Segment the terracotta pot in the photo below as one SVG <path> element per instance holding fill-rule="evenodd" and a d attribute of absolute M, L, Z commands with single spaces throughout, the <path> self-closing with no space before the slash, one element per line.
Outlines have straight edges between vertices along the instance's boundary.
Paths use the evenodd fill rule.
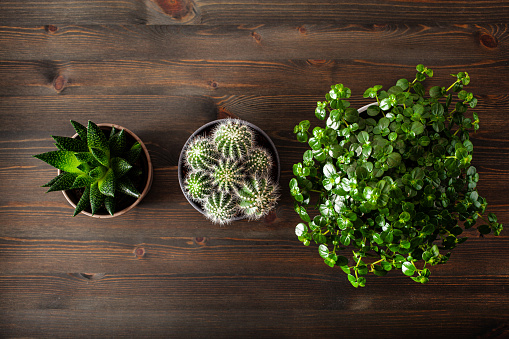
<path fill-rule="evenodd" d="M 138 198 L 127 196 L 121 193 L 116 200 L 116 211 L 113 216 L 108 213 L 104 207 L 103 207 L 93 215 L 89 207 L 80 213 L 97 218 L 110 218 L 122 215 L 134 208 L 148 193 L 151 187 L 153 176 L 153 169 L 149 153 L 145 145 L 138 136 L 128 129 L 115 124 L 103 123 L 96 125 L 108 134 L 114 126 L 117 130 L 124 130 L 127 138 L 127 147 L 131 147 L 135 142 L 139 142 L 143 150 L 138 161 L 143 173 L 140 178 L 140 182 L 135 183 L 135 186 L 141 194 Z M 73 208 L 76 208 L 76 204 L 78 203 L 83 191 L 79 189 L 62 191 L 63 195 Z M 75 134 L 72 138 L 76 138 L 79 134 Z M 57 171 L 60 175 L 60 170 Z"/>
<path fill-rule="evenodd" d="M 188 170 L 183 164 L 185 151 L 189 143 L 197 136 L 208 136 L 218 124 L 224 122 L 223 118 L 218 120 L 212 121 L 204 125 L 195 131 L 187 140 L 181 151 L 178 164 L 178 177 L 180 186 L 183 193 L 187 200 L 196 210 L 205 215 L 205 212 L 201 206 L 190 198 L 187 193 L 185 188 L 184 183 Z M 276 148 L 270 137 L 265 132 L 255 125 L 246 121 L 240 120 L 243 123 L 250 127 L 254 132 L 254 140 L 255 144 L 266 149 L 272 157 L 274 164 L 271 171 L 270 176 L 274 181 L 275 183 L 279 183 L 280 175 L 280 159 Z M 233 221 L 240 220 L 247 218 L 244 216 L 237 216 L 231 220 Z"/>

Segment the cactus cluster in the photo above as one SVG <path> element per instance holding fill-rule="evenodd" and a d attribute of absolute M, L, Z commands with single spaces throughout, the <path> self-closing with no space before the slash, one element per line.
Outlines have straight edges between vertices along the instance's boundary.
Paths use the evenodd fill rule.
<path fill-rule="evenodd" d="M 70 121 L 79 136 L 76 138 L 53 136 L 57 150 L 35 155 L 35 157 L 61 170 L 60 174 L 42 187 L 49 187 L 48 192 L 75 189 L 83 189 L 83 193 L 75 209 L 73 216 L 90 207 L 92 215 L 104 207 L 112 216 L 115 212 L 116 199 L 120 193 L 136 198 L 141 195 L 133 184 L 141 174 L 141 169 L 135 165 L 142 151 L 141 145 L 136 141 L 130 148 L 127 144 L 127 138 L 124 130 L 119 131 L 113 127 L 109 135 L 105 135 L 103 131 L 94 123 L 89 120 L 87 128 L 76 121 Z"/>
<path fill-rule="evenodd" d="M 278 197 L 278 185 L 272 181 L 269 175 L 273 165 L 273 159 L 266 149 L 256 145 L 253 130 L 242 121 L 234 119 L 227 119 L 217 126 L 209 136 L 198 136 L 190 141 L 184 152 L 184 159 L 188 172 L 184 181 L 184 185 L 187 195 L 202 206 L 206 217 L 216 223 L 222 224 L 227 223 L 237 216 L 244 216 L 250 219 L 258 219 L 265 215 L 274 208 Z"/>

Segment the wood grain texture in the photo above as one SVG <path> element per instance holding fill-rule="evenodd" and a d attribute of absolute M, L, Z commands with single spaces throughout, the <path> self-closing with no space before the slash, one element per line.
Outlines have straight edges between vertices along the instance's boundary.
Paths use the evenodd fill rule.
<path fill-rule="evenodd" d="M 80 332 L 90 336 L 103 336 L 105 332 L 116 337 L 126 337 L 141 336 L 145 337 L 210 338 L 211 334 L 219 338 L 229 338 L 240 333 L 249 338 L 309 338 L 310 334 L 326 338 L 337 338 L 339 330 L 344 337 L 354 337 L 360 334 L 365 338 L 400 338 L 404 337 L 423 338 L 433 337 L 438 338 L 454 337 L 471 338 L 504 338 L 508 328 L 504 324 L 506 314 L 487 312 L 473 319 L 471 309 L 458 310 L 453 316 L 450 311 L 438 309 L 424 312 L 414 311 L 390 311 L 380 310 L 377 304 L 360 304 L 358 310 L 308 310 L 304 309 L 268 310 L 234 310 L 229 309 L 160 311 L 149 311 L 137 308 L 126 310 L 106 310 L 102 312 L 91 310 L 67 310 L 49 309 L 5 311 L 0 313 L 5 321 L 0 329 L 7 335 L 32 336 L 30 337 L 66 336 L 82 325 L 84 319 L 95 325 L 87 327 L 86 331 Z M 408 319 L 412 319 L 412 326 L 401 326 Z M 432 327 L 429 319 L 435 319 Z M 350 322 L 355 318 L 355 323 Z"/>
<path fill-rule="evenodd" d="M 5 0 L 0 3 L 0 24 L 5 25 L 92 24 L 217 24 L 230 24 L 253 25 L 264 23 L 294 22 L 299 23 L 342 23 L 346 22 L 359 24 L 415 22 L 424 23 L 436 22 L 460 24 L 471 23 L 508 23 L 509 9 L 508 3 L 502 0 L 454 1 L 426 1 L 394 0 L 385 1 L 373 0 L 358 2 L 339 0 L 328 0 L 320 1 L 308 0 L 296 2 L 287 0 L 257 1 L 243 0 L 232 2 L 226 2 L 214 0 L 127 0 L 105 1 L 95 0 L 86 2 L 74 0 L 46 1 L 37 0 Z"/>
<path fill-rule="evenodd" d="M 342 295 L 339 285 L 347 283 L 345 275 L 340 275 L 299 273 L 289 274 L 238 273 L 230 274 L 223 271 L 217 271 L 213 274 L 201 273 L 171 274 L 107 274 L 99 279 L 90 279 L 78 274 L 52 274 L 0 275 L 0 287 L 2 291 L 2 301 L 1 310 L 37 310 L 44 304 L 46 309 L 62 309 L 77 310 L 100 309 L 124 309 L 165 310 L 171 311 L 200 309 L 209 310 L 268 310 L 283 309 L 355 311 L 377 305 L 378 310 L 389 311 L 399 310 L 402 304 L 406 304 L 406 310 L 424 313 L 431 310 L 451 309 L 460 310 L 466 307 L 477 307 L 481 313 L 502 312 L 507 311 L 501 304 L 509 302 L 509 297 L 499 295 L 500 284 L 506 279 L 508 275 L 492 276 L 486 281 L 486 276 L 472 277 L 465 274 L 464 279 L 450 283 L 451 276 L 443 276 L 436 279 L 424 288 L 400 274 L 386 277 L 396 290 L 401 291 L 388 302 L 384 293 L 386 283 L 380 278 L 369 281 L 372 292 L 366 289 L 356 290 L 346 296 Z M 325 290 L 327 293 L 313 293 L 314 290 Z M 452 308 L 449 303 L 454 300 L 455 304 Z M 484 288 L 478 289 L 480 282 Z M 438 295 L 441 288 L 445 290 Z M 468 294 L 468 298 L 460 297 Z"/>
<path fill-rule="evenodd" d="M 365 59 L 378 62 L 403 63 L 409 60 L 418 60 L 425 63 L 443 59 L 458 64 L 477 63 L 485 59 L 507 61 L 509 57 L 509 29 L 507 24 L 479 25 L 434 25 L 412 24 L 349 25 L 299 24 L 245 26 L 219 25 L 206 26 L 132 25 L 108 25 L 80 26 L 72 25 L 20 27 L 0 26 L 0 60 L 104 60 L 104 54 L 108 55 L 108 59 L 138 60 L 169 59 L 242 60 L 333 59 L 341 56 L 342 60 Z M 408 44 L 412 45 L 401 54 L 399 49 Z"/>
<path fill-rule="evenodd" d="M 314 95 L 322 98 L 332 84 L 342 83 L 360 97 L 368 87 L 381 83 L 387 88 L 395 84 L 398 79 L 405 77 L 411 80 L 415 77 L 415 63 L 397 64 L 365 60 L 325 60 L 317 63 L 307 60 L 279 60 L 261 61 L 239 60 L 156 60 L 53 61 L 0 61 L 0 96 L 73 95 L 182 95 L 189 93 L 206 96 L 241 95 Z M 449 74 L 467 70 L 472 80 L 469 89 L 479 95 L 507 95 L 509 91 L 509 82 L 506 77 L 509 73 L 509 60 L 487 60 L 477 63 L 457 65 L 453 60 L 438 60 L 427 65 L 434 70 L 436 75 L 426 86 L 437 84 L 452 84 L 453 80 Z M 359 79 L 370 79 L 368 85 Z M 493 81 L 494 77 L 501 81 Z M 55 84 L 58 79 L 58 89 Z"/>
<path fill-rule="evenodd" d="M 352 107 L 360 107 L 371 102 L 361 97 L 366 88 L 379 83 L 387 89 L 400 78 L 413 79 L 418 62 L 433 68 L 436 76 L 425 83 L 427 89 L 453 81 L 449 74 L 467 70 L 472 80 L 468 88 L 477 96 L 481 128 L 474 136 L 474 163 L 481 177 L 478 190 L 503 224 L 509 224 L 509 119 L 509 4 L 502 0 L 443 1 L 423 0 L 314 1 L 266 0 L 257 1 L 173 0 L 28 0 L 1 0 L 0 5 L 0 300 L 0 337 L 273 338 L 503 338 L 508 336 L 509 232 L 479 238 L 475 230 L 466 230 L 469 240 L 454 250 L 448 264 L 432 267 L 430 283 L 419 285 L 395 270 L 382 278 L 369 276 L 366 289 L 353 289 L 342 271 L 325 266 L 316 245 L 303 246 L 294 235 L 295 225 L 300 222 L 288 190 L 293 164 L 300 161 L 307 146 L 296 141 L 292 126 L 307 118 L 317 125 L 313 110 L 332 84 L 343 83 L 353 90 Z M 220 227 L 209 222 L 186 202 L 177 181 L 178 154 L 189 136 L 204 123 L 229 116 L 238 117 L 261 127 L 276 144 L 281 160 L 281 198 L 275 211 L 259 221 L 241 221 Z M 73 209 L 59 192 L 47 193 L 40 186 L 56 175 L 56 171 L 31 155 L 55 149 L 50 135 L 72 136 L 70 121 L 114 122 L 133 130 L 147 145 L 154 164 L 154 182 L 148 195 L 134 210 L 119 218 L 99 220 L 80 215 L 71 218 Z"/>

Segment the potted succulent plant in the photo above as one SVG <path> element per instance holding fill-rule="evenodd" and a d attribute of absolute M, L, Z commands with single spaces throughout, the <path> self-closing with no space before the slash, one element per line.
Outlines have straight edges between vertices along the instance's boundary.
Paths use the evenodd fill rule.
<path fill-rule="evenodd" d="M 50 187 L 47 192 L 56 191 L 62 191 L 69 203 L 75 208 L 73 216 L 81 212 L 87 215 L 102 218 L 117 216 L 127 212 L 139 203 L 146 195 L 151 187 L 152 179 L 152 166 L 149 154 L 144 144 L 134 133 L 120 126 L 112 124 L 96 124 L 90 121 L 86 127 L 75 121 L 70 121 L 77 133 L 72 137 L 52 136 L 55 141 L 58 150 L 39 154 L 34 156 L 58 169 L 58 175 L 42 187 Z"/>
<path fill-rule="evenodd" d="M 277 151 L 271 140 L 261 129 L 250 123 L 237 119 L 224 119 L 210 122 L 193 133 L 183 147 L 179 161 L 179 180 L 181 188 L 186 198 L 192 206 L 213 222 L 223 224 L 248 217 L 252 220 L 261 218 L 274 208 L 278 198 L 279 164 L 279 159 Z"/>
<path fill-rule="evenodd" d="M 469 134 L 479 129 L 479 116 L 475 113 L 467 114 L 468 109 L 476 107 L 477 99 L 463 88 L 471 81 L 467 72 L 454 73 L 454 82 L 448 87 L 433 86 L 427 94 L 421 82 L 434 74 L 431 69 L 418 64 L 416 78 L 412 81 L 401 79 L 385 92 L 380 85 L 366 89 L 363 98 L 371 98 L 377 101 L 359 110 L 352 108 L 347 100 L 351 95 L 351 90 L 342 84 L 334 85 L 326 96 L 326 101 L 318 102 L 315 112 L 317 119 L 326 121 L 325 127 L 314 127 L 310 133 L 310 121 L 304 120 L 294 128 L 298 141 L 308 143 L 310 148 L 303 153 L 303 161 L 292 166 L 295 177 L 290 180 L 290 189 L 295 201 L 295 210 L 304 222 L 297 224 L 295 231 L 300 241 L 307 245 L 314 241 L 318 246 L 319 253 L 329 267 L 337 266 L 343 270 L 354 287 L 365 286 L 367 273 L 383 276 L 393 269 L 398 269 L 415 281 L 425 283 L 431 274 L 427 266 L 446 263 L 453 248 L 468 239 L 461 233 L 475 225 L 481 235 L 492 233 L 498 236 L 503 228 L 493 213 L 486 213 L 487 202 L 475 189 L 480 176 L 471 164 L 473 147 Z M 347 250 L 354 254 L 350 259 L 343 255 Z M 311 208 L 317 211 L 315 217 L 311 213 Z"/>

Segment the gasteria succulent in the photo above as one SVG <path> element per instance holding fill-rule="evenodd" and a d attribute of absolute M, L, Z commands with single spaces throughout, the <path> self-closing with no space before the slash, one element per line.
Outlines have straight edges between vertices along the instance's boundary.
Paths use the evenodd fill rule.
<path fill-rule="evenodd" d="M 476 107 L 477 99 L 463 88 L 471 81 L 467 72 L 453 73 L 454 81 L 448 88 L 437 86 L 429 88 L 429 97 L 420 81 L 433 76 L 433 70 L 418 64 L 416 78 L 412 81 L 401 79 L 385 92 L 380 85 L 366 89 L 363 98 L 371 98 L 377 101 L 368 107 L 365 115 L 360 116 L 347 100 L 351 95 L 350 89 L 340 84 L 332 86 L 324 102 L 318 102 L 315 114 L 318 119 L 327 121 L 325 127 L 315 127 L 310 134 L 310 121 L 301 121 L 293 130 L 300 142 L 307 142 L 311 149 L 304 151 L 303 161 L 294 165 L 293 172 L 296 177 L 290 180 L 291 193 L 295 200 L 295 210 L 304 221 L 296 226 L 296 235 L 307 246 L 312 240 L 319 245 L 318 252 L 327 265 L 341 267 L 354 287 L 365 286 L 367 273 L 383 276 L 393 269 L 397 269 L 417 282 L 427 283 L 431 271 L 425 266 L 446 263 L 451 250 L 468 239 L 461 233 L 477 224 L 477 231 L 482 235 L 492 232 L 498 236 L 503 228 L 494 213 L 486 213 L 487 203 L 475 188 L 480 177 L 472 163 L 473 146 L 469 134 L 479 129 L 479 116 L 475 113 L 466 116 L 467 109 Z M 311 194 L 319 194 L 315 209 L 319 213 L 313 217 L 307 212 L 311 210 Z M 351 260 L 339 253 L 354 252 Z"/>
<path fill-rule="evenodd" d="M 103 205 L 112 216 L 115 212 L 116 199 L 120 193 L 136 198 L 141 196 L 132 181 L 141 174 L 141 169 L 134 166 L 142 151 L 141 145 L 137 142 L 128 148 L 126 135 L 124 130 L 117 131 L 113 126 L 108 137 L 95 123 L 89 121 L 87 128 L 75 121 L 70 121 L 78 134 L 78 138 L 52 136 L 56 143 L 58 150 L 39 154 L 33 156 L 61 170 L 60 174 L 42 187 L 49 187 L 48 192 L 55 191 L 77 189 L 84 189 L 83 193 L 75 209 L 73 216 L 90 207 L 93 216 Z"/>
<path fill-rule="evenodd" d="M 207 136 L 199 135 L 190 141 L 184 152 L 184 160 L 188 171 L 184 184 L 185 190 L 188 197 L 200 204 L 205 212 L 205 216 L 215 223 L 224 224 L 239 216 L 244 216 L 250 219 L 258 219 L 265 215 L 274 208 L 278 198 L 278 185 L 271 179 L 269 174 L 273 165 L 273 159 L 267 149 L 256 145 L 255 138 L 255 132 L 244 122 L 234 119 L 225 119 Z"/>

